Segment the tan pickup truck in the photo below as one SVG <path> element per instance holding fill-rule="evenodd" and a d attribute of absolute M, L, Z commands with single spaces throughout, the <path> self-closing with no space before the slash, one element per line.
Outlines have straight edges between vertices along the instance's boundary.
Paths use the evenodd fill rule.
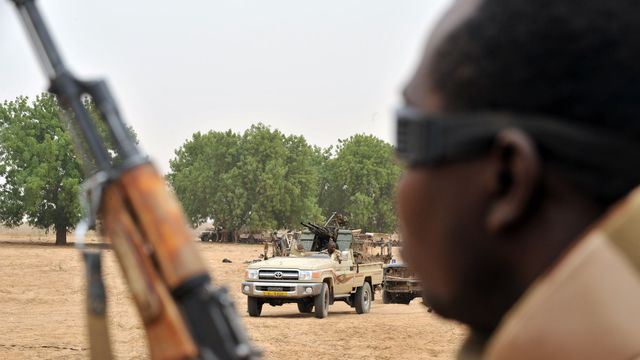
<path fill-rule="evenodd" d="M 336 300 L 343 301 L 355 308 L 358 314 L 369 312 L 371 303 L 374 299 L 374 289 L 382 283 L 383 273 L 383 262 L 361 263 L 350 248 L 353 236 L 350 230 L 338 230 L 336 240 L 341 256 L 341 261 L 334 260 L 324 251 L 319 251 L 318 244 L 322 243 L 316 234 L 309 231 L 303 232 L 299 241 L 306 249 L 300 254 L 295 254 L 285 257 L 276 257 L 249 265 L 246 271 L 245 280 L 242 284 L 242 291 L 247 297 L 249 316 L 260 316 L 263 305 L 280 306 L 287 303 L 297 303 L 298 309 L 301 313 L 310 313 L 315 311 L 315 318 L 325 318 L 328 314 L 328 307 Z"/>

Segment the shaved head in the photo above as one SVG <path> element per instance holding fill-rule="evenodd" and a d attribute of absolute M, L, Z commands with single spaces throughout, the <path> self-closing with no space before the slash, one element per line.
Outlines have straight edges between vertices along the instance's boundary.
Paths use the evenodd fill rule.
<path fill-rule="evenodd" d="M 440 20 L 435 27 L 429 38 L 420 63 L 414 75 L 405 89 L 403 94 L 406 102 L 411 105 L 435 110 L 440 107 L 440 101 L 438 96 L 433 90 L 429 75 L 435 53 L 439 47 L 449 34 L 472 16 L 480 4 L 481 0 L 456 0 L 454 3 Z"/>

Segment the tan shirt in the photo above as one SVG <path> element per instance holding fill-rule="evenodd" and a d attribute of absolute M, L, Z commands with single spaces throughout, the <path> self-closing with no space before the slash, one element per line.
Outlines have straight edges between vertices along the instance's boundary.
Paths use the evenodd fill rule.
<path fill-rule="evenodd" d="M 554 268 L 535 282 L 516 305 L 511 309 L 485 347 L 481 357 L 485 359 L 578 359 L 582 360 L 597 359 L 640 359 L 640 190 L 635 190 L 587 233 Z M 471 354 L 467 351 L 461 357 L 468 358 Z"/>

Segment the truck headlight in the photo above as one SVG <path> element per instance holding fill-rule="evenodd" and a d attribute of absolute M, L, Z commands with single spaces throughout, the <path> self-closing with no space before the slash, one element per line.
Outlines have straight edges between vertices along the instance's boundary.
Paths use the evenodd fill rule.
<path fill-rule="evenodd" d="M 299 280 L 310 280 L 315 279 L 320 277 L 320 272 L 318 271 L 300 271 L 299 274 Z"/>
<path fill-rule="evenodd" d="M 254 269 L 247 269 L 245 272 L 245 278 L 248 279 L 255 280 L 253 279 L 258 279 L 258 270 Z"/>

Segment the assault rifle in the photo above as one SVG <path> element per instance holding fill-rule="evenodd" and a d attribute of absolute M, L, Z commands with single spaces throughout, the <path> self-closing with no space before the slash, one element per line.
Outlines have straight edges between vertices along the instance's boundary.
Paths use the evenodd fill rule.
<path fill-rule="evenodd" d="M 65 67 L 39 12 L 34 0 L 12 0 L 16 5 L 50 81 L 50 91 L 55 94 L 67 112 L 66 121 L 74 131 L 73 137 L 89 178 L 85 184 L 87 210 L 87 220 L 78 227 L 82 231 L 92 225 L 97 217 L 101 219 L 104 233 L 111 242 L 144 325 L 152 359 L 256 359 L 259 354 L 248 340 L 230 298 L 225 289 L 213 287 L 210 277 L 187 228 L 188 224 L 177 201 L 167 190 L 163 178 L 149 162 L 129 136 L 129 132 L 104 81 L 80 81 Z M 93 358 L 109 358 L 108 334 L 106 330 L 104 292 L 100 277 L 99 256 L 86 252 L 89 286 L 89 321 L 91 352 Z M 83 103 L 86 96 L 90 96 L 103 120 L 93 120 Z M 107 150 L 105 143 L 113 144 L 114 150 Z"/>

